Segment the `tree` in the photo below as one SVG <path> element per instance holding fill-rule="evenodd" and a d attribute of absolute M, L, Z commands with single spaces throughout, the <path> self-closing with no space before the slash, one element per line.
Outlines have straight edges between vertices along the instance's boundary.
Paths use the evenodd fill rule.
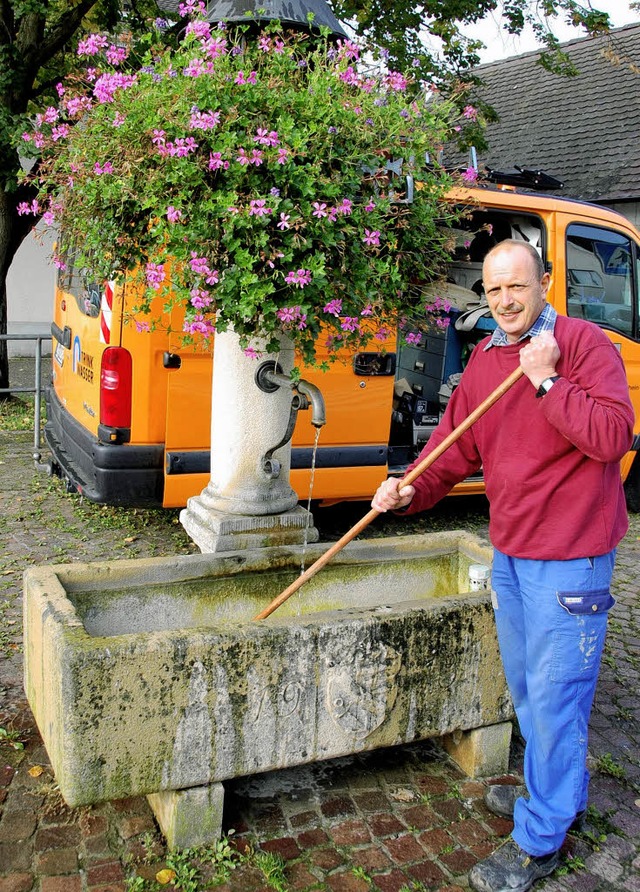
<path fill-rule="evenodd" d="M 13 258 L 37 219 L 18 213 L 18 206 L 34 201 L 35 184 L 17 181 L 22 166 L 20 137 L 30 116 L 43 111 L 57 99 L 56 84 L 78 65 L 76 50 L 79 40 L 89 32 L 116 29 L 123 21 L 131 34 L 142 33 L 158 10 L 153 0 L 0 0 L 0 269 L 0 333 L 6 333 L 7 319 L 6 277 Z M 479 21 L 486 13 L 502 8 L 507 31 L 519 33 L 527 21 L 533 21 L 545 46 L 544 64 L 558 64 L 557 41 L 537 16 L 561 13 L 591 34 L 608 28 L 608 16 L 572 0 L 485 0 L 421 0 L 400 4 L 393 0 L 333 0 L 332 5 L 338 17 L 354 22 L 357 33 L 371 39 L 388 55 L 393 67 L 404 68 L 415 61 L 416 74 L 448 93 L 453 77 L 472 82 L 471 69 L 477 62 L 478 43 L 461 36 L 459 26 Z M 9 386 L 6 341 L 0 342 L 0 388 Z M 476 142 L 481 138 L 479 121 L 468 119 L 463 137 Z M 424 50 L 423 38 L 431 36 L 442 42 L 441 52 Z"/>

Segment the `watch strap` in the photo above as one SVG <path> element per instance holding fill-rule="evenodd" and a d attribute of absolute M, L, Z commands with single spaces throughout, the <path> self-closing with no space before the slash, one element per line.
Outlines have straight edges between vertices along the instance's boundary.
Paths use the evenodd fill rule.
<path fill-rule="evenodd" d="M 546 378 L 542 381 L 536 393 L 536 398 L 541 398 L 545 396 L 549 391 L 553 385 L 561 376 L 559 375 L 555 375 Z"/>

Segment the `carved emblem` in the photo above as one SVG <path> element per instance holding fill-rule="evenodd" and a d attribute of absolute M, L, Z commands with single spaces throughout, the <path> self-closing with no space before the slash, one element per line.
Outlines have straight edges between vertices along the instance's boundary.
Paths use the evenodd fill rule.
<path fill-rule="evenodd" d="M 383 723 L 395 702 L 397 694 L 396 677 L 400 669 L 402 660 L 401 655 L 393 649 L 378 642 L 360 642 L 350 647 L 345 647 L 338 659 L 327 663 L 326 706 L 329 714 L 338 727 L 360 739 L 367 737 Z"/>

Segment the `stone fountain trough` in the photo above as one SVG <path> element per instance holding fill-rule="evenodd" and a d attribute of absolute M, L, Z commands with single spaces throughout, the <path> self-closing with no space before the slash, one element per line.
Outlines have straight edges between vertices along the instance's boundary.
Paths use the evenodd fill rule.
<path fill-rule="evenodd" d="M 266 621 L 252 618 L 300 574 L 301 547 L 277 547 L 241 552 L 40 567 L 25 573 L 25 683 L 27 695 L 50 758 L 63 797 L 71 807 L 146 793 L 172 847 L 207 842 L 220 833 L 224 780 L 432 737 L 444 737 L 447 749 L 469 775 L 507 770 L 512 708 L 500 662 L 489 592 L 469 592 L 469 565 L 490 562 L 492 553 L 484 541 L 461 532 L 353 541 Z M 317 544 L 307 548 L 307 567 L 328 548 Z"/>

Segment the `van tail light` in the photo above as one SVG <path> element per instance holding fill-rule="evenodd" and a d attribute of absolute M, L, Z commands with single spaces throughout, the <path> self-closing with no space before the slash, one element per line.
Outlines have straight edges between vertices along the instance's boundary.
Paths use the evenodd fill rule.
<path fill-rule="evenodd" d="M 102 354 L 100 377 L 100 417 L 99 438 L 105 442 L 118 443 L 129 442 L 132 410 L 132 357 L 128 350 L 121 347 L 107 347 Z"/>

